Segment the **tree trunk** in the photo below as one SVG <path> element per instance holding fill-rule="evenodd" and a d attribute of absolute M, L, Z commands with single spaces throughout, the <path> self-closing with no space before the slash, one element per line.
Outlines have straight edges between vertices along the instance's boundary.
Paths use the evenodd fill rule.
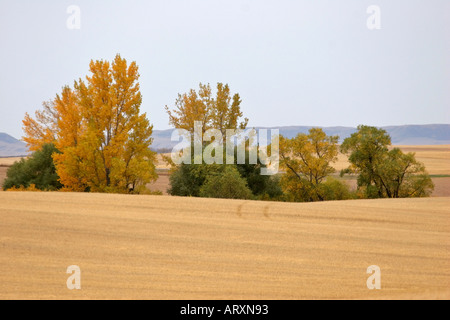
<path fill-rule="evenodd" d="M 105 168 L 106 180 L 106 185 L 109 186 L 110 186 L 111 181 L 110 180 L 110 170 L 109 168 Z"/>

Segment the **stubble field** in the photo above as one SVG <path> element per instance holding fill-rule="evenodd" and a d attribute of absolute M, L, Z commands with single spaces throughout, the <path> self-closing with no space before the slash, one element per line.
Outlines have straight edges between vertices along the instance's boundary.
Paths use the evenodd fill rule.
<path fill-rule="evenodd" d="M 292 203 L 151 196 L 46 192 L 0 192 L 0 299 L 329 299 L 450 299 L 450 197 L 436 197 L 449 194 L 449 178 L 435 177 L 433 181 L 441 194 L 433 194 L 432 198 L 409 199 L 356 200 L 319 203 Z M 429 147 L 414 147 L 419 160 L 425 162 L 431 175 L 449 174 L 448 147 L 432 146 L 434 150 Z M 68 290 L 66 268 L 77 264 L 81 270 L 81 290 Z M 366 268 L 377 264 L 381 270 L 381 290 L 368 290 Z M 152 187 L 158 189 L 168 186 L 168 175 L 162 175 Z"/>
<path fill-rule="evenodd" d="M 450 298 L 450 198 L 361 200 L 317 203 L 289 203 L 152 196 L 64 193 L 0 192 L 0 299 L 285 299 L 313 299 Z M 69 290 L 66 286 L 68 265 L 78 265 L 81 270 L 81 290 Z M 366 268 L 377 264 L 381 270 L 381 290 L 368 290 Z"/>

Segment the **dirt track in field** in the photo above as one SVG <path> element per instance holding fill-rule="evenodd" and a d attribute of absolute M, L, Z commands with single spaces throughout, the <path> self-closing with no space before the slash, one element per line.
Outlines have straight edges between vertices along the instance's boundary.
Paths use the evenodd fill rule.
<path fill-rule="evenodd" d="M 68 193 L 0 192 L 0 299 L 274 299 L 324 299 L 435 298 L 450 299 L 450 198 L 360 200 L 317 203 L 288 203 L 151 196 Z M 81 269 L 81 290 L 69 290 L 66 286 L 68 265 L 78 265 Z M 381 290 L 368 290 L 366 268 L 377 264 L 381 269 Z"/>

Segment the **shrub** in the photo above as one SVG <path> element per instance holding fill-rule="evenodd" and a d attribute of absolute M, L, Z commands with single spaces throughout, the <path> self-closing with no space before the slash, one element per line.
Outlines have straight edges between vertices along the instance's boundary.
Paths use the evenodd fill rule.
<path fill-rule="evenodd" d="M 19 187 L 14 186 L 6 190 L 7 191 L 30 191 L 37 192 L 42 191 L 42 190 L 35 188 L 37 187 L 33 184 L 31 184 L 26 188 L 22 185 Z"/>
<path fill-rule="evenodd" d="M 280 175 L 275 175 L 269 176 L 269 177 L 265 185 L 264 192 L 265 193 L 261 194 L 258 198 L 261 200 L 264 200 L 281 201 L 285 200 L 283 195 L 283 191 L 281 187 L 280 180 L 281 180 Z"/>
<path fill-rule="evenodd" d="M 328 177 L 326 181 L 322 185 L 323 194 L 324 200 L 343 200 L 352 199 L 357 196 L 351 192 L 349 185 L 342 181 L 332 177 Z"/>
<path fill-rule="evenodd" d="M 18 162 L 14 163 L 7 171 L 7 177 L 3 184 L 2 188 L 5 190 L 12 188 L 18 189 L 18 188 L 22 187 L 26 189 L 33 185 L 35 189 L 44 190 L 56 190 L 62 187 L 57 174 L 53 160 L 52 155 L 58 151 L 53 144 L 44 144 L 41 150 L 36 151 L 27 159 L 22 159 Z"/>
<path fill-rule="evenodd" d="M 218 173 L 223 171 L 223 165 L 219 165 L 213 164 L 209 165 L 205 164 L 181 164 L 173 170 L 169 178 L 170 182 L 170 187 L 168 191 L 169 194 L 177 196 L 193 196 L 197 197 L 200 196 L 200 189 L 203 185 L 205 183 L 206 179 L 209 174 Z"/>
<path fill-rule="evenodd" d="M 204 184 L 200 189 L 200 196 L 205 197 L 218 198 L 241 199 L 248 199 L 252 198 L 252 193 L 247 184 L 246 180 L 241 177 L 238 170 L 234 166 L 228 165 L 222 172 L 218 172 L 215 174 L 208 175 Z"/>

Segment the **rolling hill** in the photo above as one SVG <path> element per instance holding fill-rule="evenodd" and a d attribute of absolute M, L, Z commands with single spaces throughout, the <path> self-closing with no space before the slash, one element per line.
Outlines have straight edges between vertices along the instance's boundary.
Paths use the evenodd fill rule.
<path fill-rule="evenodd" d="M 435 145 L 450 144 L 450 124 L 431 124 L 429 125 L 417 125 L 387 126 L 383 127 L 391 136 L 393 145 Z M 5 133 L 0 133 L 0 157 L 22 156 L 27 154 L 26 144 Z M 171 141 L 171 136 L 173 129 L 165 130 L 153 130 L 153 136 L 154 140 L 151 148 L 154 150 L 171 149 L 179 142 Z M 284 126 L 280 127 L 255 127 L 255 129 L 279 129 L 280 134 L 289 138 L 293 137 L 299 133 L 307 133 L 312 126 Z M 328 135 L 338 135 L 341 142 L 357 130 L 353 127 L 334 126 L 336 127 L 322 127 Z"/>
<path fill-rule="evenodd" d="M 433 124 L 429 125 L 414 125 L 392 126 L 381 127 L 391 135 L 393 145 L 435 145 L 450 144 L 450 124 Z M 170 149 L 178 143 L 171 141 L 171 135 L 174 129 L 168 129 L 166 130 L 154 130 L 153 134 L 154 140 L 151 148 L 155 150 L 167 148 Z M 285 126 L 281 127 L 255 127 L 255 129 L 279 129 L 280 134 L 289 138 L 293 137 L 299 133 L 307 133 L 307 131 L 314 126 Z M 347 137 L 357 130 L 355 127 L 348 127 L 336 126 L 334 127 L 322 127 L 328 135 L 338 135 L 341 142 Z"/>
<path fill-rule="evenodd" d="M 5 133 L 0 133 L 0 157 L 11 157 L 24 156 L 28 154 L 28 150 L 26 144 L 22 141 L 18 140 L 11 136 Z"/>

